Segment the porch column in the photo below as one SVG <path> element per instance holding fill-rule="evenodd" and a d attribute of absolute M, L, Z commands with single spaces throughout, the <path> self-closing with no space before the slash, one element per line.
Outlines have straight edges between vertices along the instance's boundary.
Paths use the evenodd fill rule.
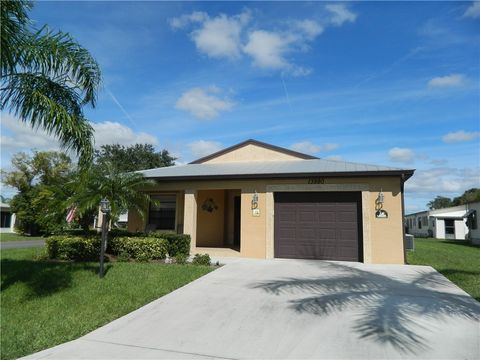
<path fill-rule="evenodd" d="M 196 241 L 197 219 L 197 191 L 192 189 L 185 190 L 184 207 L 184 234 L 187 234 L 191 236 L 191 251 L 193 252 L 196 246 Z"/>

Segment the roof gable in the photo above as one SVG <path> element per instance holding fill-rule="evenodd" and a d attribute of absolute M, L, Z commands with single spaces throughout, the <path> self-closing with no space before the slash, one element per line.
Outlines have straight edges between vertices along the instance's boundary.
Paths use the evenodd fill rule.
<path fill-rule="evenodd" d="M 217 163 L 263 161 L 283 161 L 294 160 L 317 159 L 317 157 L 276 146 L 251 139 L 250 139 L 243 142 L 191 162 L 190 164 Z"/>

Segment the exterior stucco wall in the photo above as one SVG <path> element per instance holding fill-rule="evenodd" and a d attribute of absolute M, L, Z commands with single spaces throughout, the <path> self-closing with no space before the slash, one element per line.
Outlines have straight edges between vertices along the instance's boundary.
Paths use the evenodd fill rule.
<path fill-rule="evenodd" d="M 370 263 L 404 263 L 401 181 L 399 177 L 372 177 L 342 178 L 324 178 L 324 184 L 309 185 L 310 180 L 306 178 L 296 179 L 229 180 L 207 181 L 188 181 L 162 182 L 158 184 L 158 191 L 174 191 L 185 190 L 184 221 L 184 232 L 192 235 L 192 251 L 195 252 L 195 247 L 202 245 L 203 241 L 211 241 L 213 245 L 221 242 L 213 234 L 222 234 L 226 239 L 224 229 L 225 218 L 214 220 L 201 213 L 200 207 L 206 194 L 217 194 L 218 205 L 224 207 L 225 198 L 218 194 L 225 194 L 225 189 L 240 189 L 241 195 L 241 243 L 240 256 L 244 257 L 263 258 L 273 257 L 273 237 L 268 234 L 273 234 L 273 227 L 274 217 L 272 205 L 273 196 L 272 187 L 281 185 L 293 189 L 297 186 L 298 191 L 361 191 L 363 203 L 362 207 L 364 254 L 364 261 Z M 381 189 L 385 196 L 384 208 L 388 213 L 388 218 L 375 218 L 375 201 Z M 259 216 L 253 216 L 251 208 L 251 201 L 255 190 L 258 194 L 260 212 Z M 207 226 L 208 230 L 201 230 L 197 224 L 211 221 L 212 226 Z M 206 240 L 206 233 L 211 234 L 211 240 Z M 202 190 L 222 190 L 215 192 L 206 192 Z M 226 204 L 228 204 L 228 191 Z"/>
<path fill-rule="evenodd" d="M 209 160 L 205 161 L 205 163 L 221 163 L 226 162 L 263 161 L 296 160 L 302 160 L 302 159 L 292 155 L 287 154 L 270 149 L 258 146 L 251 144 L 242 147 L 231 151 Z"/>

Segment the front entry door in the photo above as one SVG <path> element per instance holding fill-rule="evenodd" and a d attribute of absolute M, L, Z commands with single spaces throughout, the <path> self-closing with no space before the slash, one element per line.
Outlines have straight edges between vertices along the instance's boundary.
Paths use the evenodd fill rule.
<path fill-rule="evenodd" d="M 234 199 L 234 247 L 240 247 L 240 234 L 241 214 L 241 200 L 240 196 L 235 196 Z"/>

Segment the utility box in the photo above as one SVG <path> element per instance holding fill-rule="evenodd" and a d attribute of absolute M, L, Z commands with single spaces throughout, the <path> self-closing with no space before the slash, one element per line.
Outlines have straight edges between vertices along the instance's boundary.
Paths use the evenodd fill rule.
<path fill-rule="evenodd" d="M 414 249 L 414 235 L 409 234 L 405 234 L 405 242 L 406 250 L 410 250 L 413 251 Z"/>

